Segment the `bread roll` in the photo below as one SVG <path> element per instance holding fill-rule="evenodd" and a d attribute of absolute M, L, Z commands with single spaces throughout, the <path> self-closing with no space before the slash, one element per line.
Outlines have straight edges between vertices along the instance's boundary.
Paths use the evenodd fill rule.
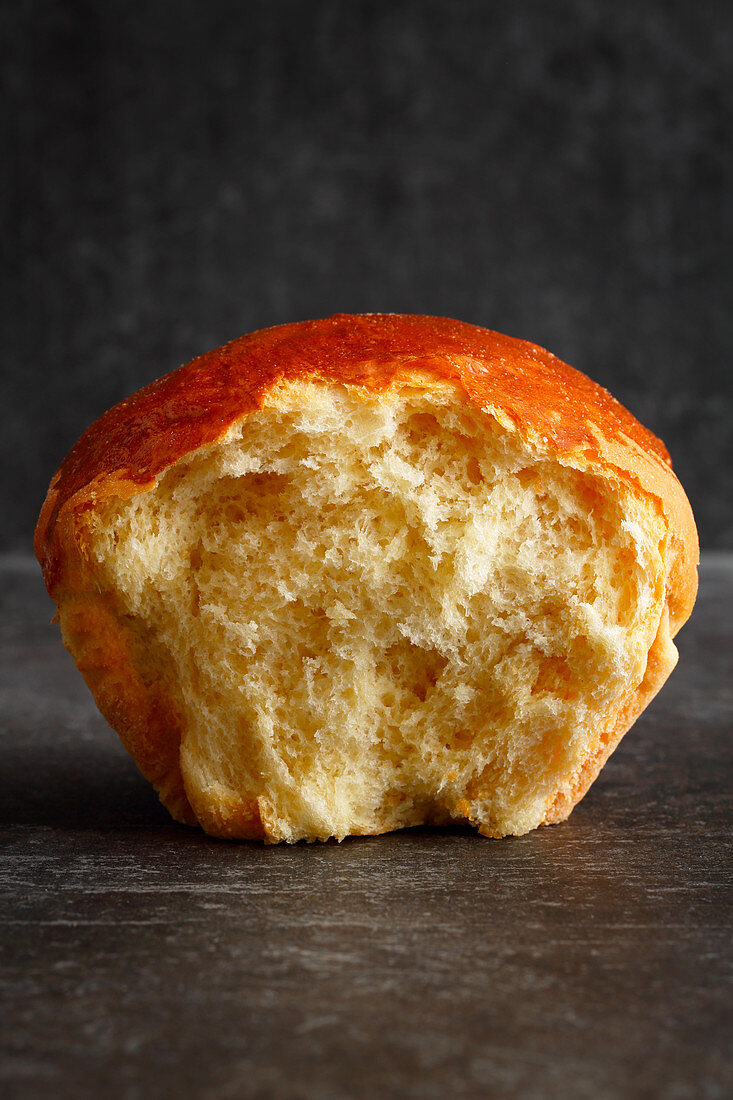
<path fill-rule="evenodd" d="M 423 823 L 471 822 L 486 836 L 516 835 L 564 819 L 587 790 L 621 737 L 663 684 L 678 659 L 672 638 L 690 614 L 696 595 L 698 543 L 692 512 L 663 445 L 604 390 L 538 346 L 449 319 L 398 315 L 341 316 L 262 330 L 200 357 L 106 412 L 78 441 L 53 479 L 36 531 L 36 549 L 65 641 L 101 710 L 175 819 L 221 837 L 292 841 L 378 833 Z"/>

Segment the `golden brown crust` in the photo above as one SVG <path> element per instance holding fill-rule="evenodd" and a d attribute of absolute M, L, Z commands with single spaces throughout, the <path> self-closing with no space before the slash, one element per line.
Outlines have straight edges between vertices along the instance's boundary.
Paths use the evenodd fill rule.
<path fill-rule="evenodd" d="M 106 413 L 80 438 L 53 479 L 36 528 L 35 547 L 49 593 L 58 602 L 64 635 L 100 707 L 177 820 L 192 821 L 205 814 L 201 807 L 192 809 L 186 799 L 179 765 L 180 725 L 172 703 L 137 663 L 127 635 L 99 594 L 85 550 L 82 515 L 104 500 L 152 489 L 159 474 L 186 455 L 221 438 L 237 422 L 262 405 L 280 382 L 314 379 L 383 391 L 410 371 L 424 371 L 459 385 L 470 400 L 541 452 L 572 465 L 614 474 L 641 496 L 653 500 L 665 516 L 668 533 L 666 599 L 669 616 L 667 642 L 652 648 L 647 676 L 602 740 L 593 758 L 549 807 L 545 821 L 561 820 L 585 792 L 623 733 L 646 705 L 669 673 L 669 640 L 689 616 L 697 590 L 698 541 L 690 505 L 673 472 L 665 446 L 602 388 L 540 347 L 478 327 L 443 318 L 383 315 L 344 315 L 272 328 L 248 335 L 204 355 L 149 386 Z M 266 812 L 252 799 L 231 811 L 239 832 L 228 821 L 201 821 L 213 834 L 260 837 L 267 833 Z M 103 619 L 104 652 L 94 638 Z"/>
<path fill-rule="evenodd" d="M 99 597 L 89 594 L 82 598 L 65 600 L 59 607 L 60 624 L 65 643 L 72 654 L 102 714 L 119 735 L 122 742 L 144 775 L 157 790 L 163 803 L 174 818 L 181 823 L 195 825 L 199 821 L 190 806 L 183 784 L 179 763 L 181 724 L 176 708 L 157 683 L 144 676 L 141 663 L 131 649 L 129 637 L 114 614 Z"/>

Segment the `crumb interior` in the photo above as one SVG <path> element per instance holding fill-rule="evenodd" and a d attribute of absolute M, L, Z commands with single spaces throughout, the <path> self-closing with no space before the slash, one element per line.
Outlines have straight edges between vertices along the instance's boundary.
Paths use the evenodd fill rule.
<path fill-rule="evenodd" d="M 159 478 L 155 490 L 103 505 L 91 535 L 98 576 L 150 656 L 151 675 L 164 675 L 185 719 L 180 764 L 193 807 L 258 797 L 272 839 L 323 838 L 468 817 L 489 834 L 523 833 L 539 824 L 557 785 L 582 766 L 608 717 L 642 678 L 664 599 L 658 523 L 605 480 L 542 455 L 464 399 L 451 385 L 413 379 L 380 394 L 315 381 L 282 387 L 222 441 L 177 463 Z"/>

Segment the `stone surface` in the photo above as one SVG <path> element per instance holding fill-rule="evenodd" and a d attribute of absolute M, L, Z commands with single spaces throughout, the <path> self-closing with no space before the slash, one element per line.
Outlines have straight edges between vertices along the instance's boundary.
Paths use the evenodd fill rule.
<path fill-rule="evenodd" d="M 733 556 L 708 556 L 703 564 L 700 603 L 679 639 L 681 665 L 567 822 L 518 839 L 491 842 L 464 830 L 418 830 L 327 845 L 267 848 L 257 844 L 217 842 L 171 823 L 99 715 L 59 640 L 35 565 L 26 558 L 0 558 L 0 897 L 0 1093 L 11 1098 L 145 1097 L 264 1098 L 418 1097 L 723 1098 L 732 1080 L 731 853 Z"/>

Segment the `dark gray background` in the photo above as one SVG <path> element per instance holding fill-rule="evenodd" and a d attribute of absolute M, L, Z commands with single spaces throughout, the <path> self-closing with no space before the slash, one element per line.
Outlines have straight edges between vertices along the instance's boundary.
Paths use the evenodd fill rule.
<path fill-rule="evenodd" d="M 456 316 L 541 343 L 606 385 L 666 441 L 697 513 L 704 547 L 733 546 L 731 349 L 733 344 L 733 3 L 638 1 L 632 4 L 565 0 L 525 3 L 274 0 L 223 2 L 29 1 L 2 5 L 5 217 L 2 309 L 2 545 L 26 549 L 49 477 L 79 433 L 109 405 L 197 353 L 253 328 L 340 311 L 412 311 Z"/>

